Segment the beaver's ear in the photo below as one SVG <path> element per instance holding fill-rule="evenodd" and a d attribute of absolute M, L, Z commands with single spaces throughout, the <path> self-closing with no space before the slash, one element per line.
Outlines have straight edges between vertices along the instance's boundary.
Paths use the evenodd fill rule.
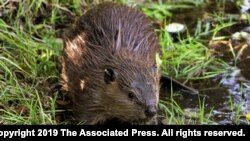
<path fill-rule="evenodd" d="M 109 84 L 115 80 L 116 76 L 115 72 L 113 71 L 115 70 L 109 69 L 105 69 L 104 72 L 104 80 L 106 84 Z"/>

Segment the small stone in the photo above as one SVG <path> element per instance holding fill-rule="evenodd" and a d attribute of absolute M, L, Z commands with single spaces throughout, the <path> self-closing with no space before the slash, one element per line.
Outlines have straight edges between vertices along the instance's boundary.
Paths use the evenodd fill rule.
<path fill-rule="evenodd" d="M 186 30 L 185 25 L 178 23 L 172 23 L 166 26 L 166 31 L 170 33 L 182 33 Z"/>
<path fill-rule="evenodd" d="M 240 16 L 240 20 L 245 21 L 249 18 L 248 17 L 246 13 L 242 13 Z"/>
<path fill-rule="evenodd" d="M 233 34 L 232 37 L 233 40 L 244 40 L 242 39 L 247 40 L 250 36 L 250 34 L 246 32 L 237 32 Z"/>
<path fill-rule="evenodd" d="M 232 37 L 233 40 L 241 40 L 242 39 L 240 33 L 241 32 L 237 32 L 233 34 Z"/>

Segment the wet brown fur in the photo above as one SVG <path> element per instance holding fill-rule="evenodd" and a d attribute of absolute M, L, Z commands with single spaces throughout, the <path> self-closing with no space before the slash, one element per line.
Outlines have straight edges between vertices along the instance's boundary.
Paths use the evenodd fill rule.
<path fill-rule="evenodd" d="M 61 82 L 63 89 L 71 95 L 73 102 L 73 111 L 75 116 L 79 121 L 84 120 L 88 124 L 101 124 L 110 119 L 115 118 L 123 122 L 136 123 L 144 123 L 149 121 L 153 118 L 148 118 L 145 114 L 145 109 L 149 104 L 157 106 L 159 97 L 159 74 L 155 59 L 157 53 L 161 52 L 157 37 L 150 22 L 142 12 L 129 7 L 110 3 L 103 3 L 91 9 L 78 20 L 68 31 L 64 37 L 64 48 L 61 57 Z M 112 69 L 115 73 L 115 80 L 108 84 L 104 80 L 104 73 L 106 69 Z M 135 95 L 134 100 L 127 96 L 131 90 Z"/>

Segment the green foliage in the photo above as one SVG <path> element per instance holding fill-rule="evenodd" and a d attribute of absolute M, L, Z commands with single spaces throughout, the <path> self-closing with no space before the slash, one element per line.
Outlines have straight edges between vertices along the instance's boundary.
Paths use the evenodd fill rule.
<path fill-rule="evenodd" d="M 144 13 L 149 17 L 153 19 L 162 20 L 167 19 L 165 18 L 171 17 L 173 16 L 171 12 L 169 11 L 176 9 L 181 8 L 179 9 L 187 8 L 191 8 L 192 6 L 185 5 L 168 4 L 150 3 L 152 4 L 145 5 L 144 4 L 142 8 L 141 8 Z"/>
<path fill-rule="evenodd" d="M 225 62 L 210 55 L 209 50 L 201 41 L 200 39 L 194 38 L 188 35 L 187 39 L 183 39 L 178 43 L 173 43 L 171 38 L 169 34 L 165 30 L 161 30 L 160 33 L 160 40 L 162 47 L 163 56 L 162 57 L 163 63 L 162 68 L 164 72 L 177 78 L 180 77 L 186 77 L 189 79 L 203 79 L 213 77 L 219 74 L 227 72 L 225 68 L 229 67 L 228 66 Z"/>
<path fill-rule="evenodd" d="M 74 18 L 80 15 L 87 10 L 89 6 L 102 2 L 104 0 L 74 0 L 70 1 L 64 0 L 30 0 L 10 1 L 0 0 L 0 96 L 0 124 L 54 124 L 71 123 L 67 121 L 56 121 L 56 113 L 61 112 L 57 107 L 56 99 L 58 93 L 51 93 L 49 90 L 51 83 L 58 81 L 58 73 L 57 60 L 63 45 L 61 39 L 59 38 L 61 33 L 60 29 L 69 26 L 74 20 Z M 192 79 L 202 79 L 211 78 L 221 74 L 227 72 L 228 64 L 221 60 L 212 56 L 210 50 L 207 46 L 208 41 L 203 41 L 202 36 L 207 35 L 212 35 L 212 39 L 215 38 L 222 29 L 232 26 L 233 22 L 224 22 L 224 15 L 213 15 L 220 22 L 214 27 L 208 23 L 204 29 L 202 26 L 202 21 L 199 21 L 194 35 L 187 33 L 185 39 L 178 35 L 179 41 L 178 43 L 173 42 L 172 37 L 164 28 L 158 30 L 160 42 L 162 49 L 162 58 L 157 57 L 157 62 L 161 65 L 163 73 L 179 78 Z M 208 0 L 169 0 L 165 1 L 161 0 L 155 1 L 150 0 L 140 1 L 130 0 L 128 1 L 120 0 L 115 1 L 138 7 L 150 18 L 159 21 L 163 21 L 174 16 L 173 12 L 174 10 L 195 8 L 209 2 Z M 159 105 L 168 124 L 197 124 L 197 121 L 201 124 L 211 123 L 210 119 L 210 115 L 205 115 L 205 101 L 199 101 L 199 116 L 198 121 L 186 120 L 187 115 L 183 109 L 174 99 L 174 94 L 172 90 L 170 99 L 165 101 L 162 100 Z M 218 1 L 217 6 L 225 5 L 225 1 Z M 232 104 L 231 104 L 234 110 L 241 111 Z M 236 53 L 232 52 L 237 61 L 238 56 Z M 248 22 L 250 21 L 248 14 Z"/>
<path fill-rule="evenodd" d="M 57 79 L 58 75 L 57 68 L 55 63 L 62 47 L 62 41 L 56 38 L 55 33 L 51 27 L 58 19 L 52 14 L 44 19 L 41 23 L 35 23 L 34 20 L 42 11 L 46 10 L 40 5 L 45 4 L 45 1 L 21 1 L 17 3 L 20 4 L 16 7 L 16 11 L 12 11 L 4 7 L 6 14 L 0 21 L 0 99 L 0 103 L 4 108 L 0 108 L 0 122 L 6 124 L 55 124 L 55 98 L 49 97 L 47 88 L 50 86 L 46 86 L 46 79 Z M 49 102 L 50 107 L 46 107 L 45 103 Z M 52 13 L 56 13 L 57 9 L 55 8 Z"/>

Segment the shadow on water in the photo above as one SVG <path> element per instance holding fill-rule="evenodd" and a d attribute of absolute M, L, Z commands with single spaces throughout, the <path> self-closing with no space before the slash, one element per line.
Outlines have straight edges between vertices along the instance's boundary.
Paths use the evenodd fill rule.
<path fill-rule="evenodd" d="M 222 74 L 214 78 L 210 79 L 191 81 L 186 84 L 190 86 L 199 91 L 199 95 L 186 94 L 178 95 L 174 96 L 174 100 L 184 109 L 192 109 L 199 112 L 199 98 L 204 99 L 205 103 L 205 115 L 211 113 L 210 119 L 218 124 L 249 124 L 245 117 L 245 115 L 250 113 L 250 44 L 250 35 L 248 41 L 243 40 L 239 41 L 235 41 L 231 39 L 226 40 L 222 43 L 218 42 L 213 45 L 208 45 L 208 48 L 212 50 L 214 56 L 223 60 L 229 64 L 231 68 L 224 68 L 228 69 L 228 73 Z M 175 13 L 172 19 L 169 20 L 172 22 L 176 22 L 186 24 L 188 29 L 191 34 L 195 32 L 195 28 L 198 20 L 207 18 L 206 16 L 212 13 L 219 12 L 223 12 L 227 14 L 240 14 L 240 10 L 230 0 L 224 6 L 224 10 L 216 9 L 215 3 L 210 2 L 206 5 L 198 8 L 193 9 L 189 9 L 174 11 Z M 234 20 L 238 23 L 228 28 L 223 29 L 218 35 L 221 36 L 230 36 L 236 32 L 239 32 L 250 25 L 245 22 L 237 21 L 237 18 Z M 170 86 L 163 85 L 161 88 L 161 99 L 170 99 L 169 88 Z M 237 58 L 235 57 L 230 49 L 230 45 L 234 48 L 234 52 L 236 55 L 239 54 Z M 212 19 L 208 18 L 212 21 L 216 21 L 218 19 Z"/>

